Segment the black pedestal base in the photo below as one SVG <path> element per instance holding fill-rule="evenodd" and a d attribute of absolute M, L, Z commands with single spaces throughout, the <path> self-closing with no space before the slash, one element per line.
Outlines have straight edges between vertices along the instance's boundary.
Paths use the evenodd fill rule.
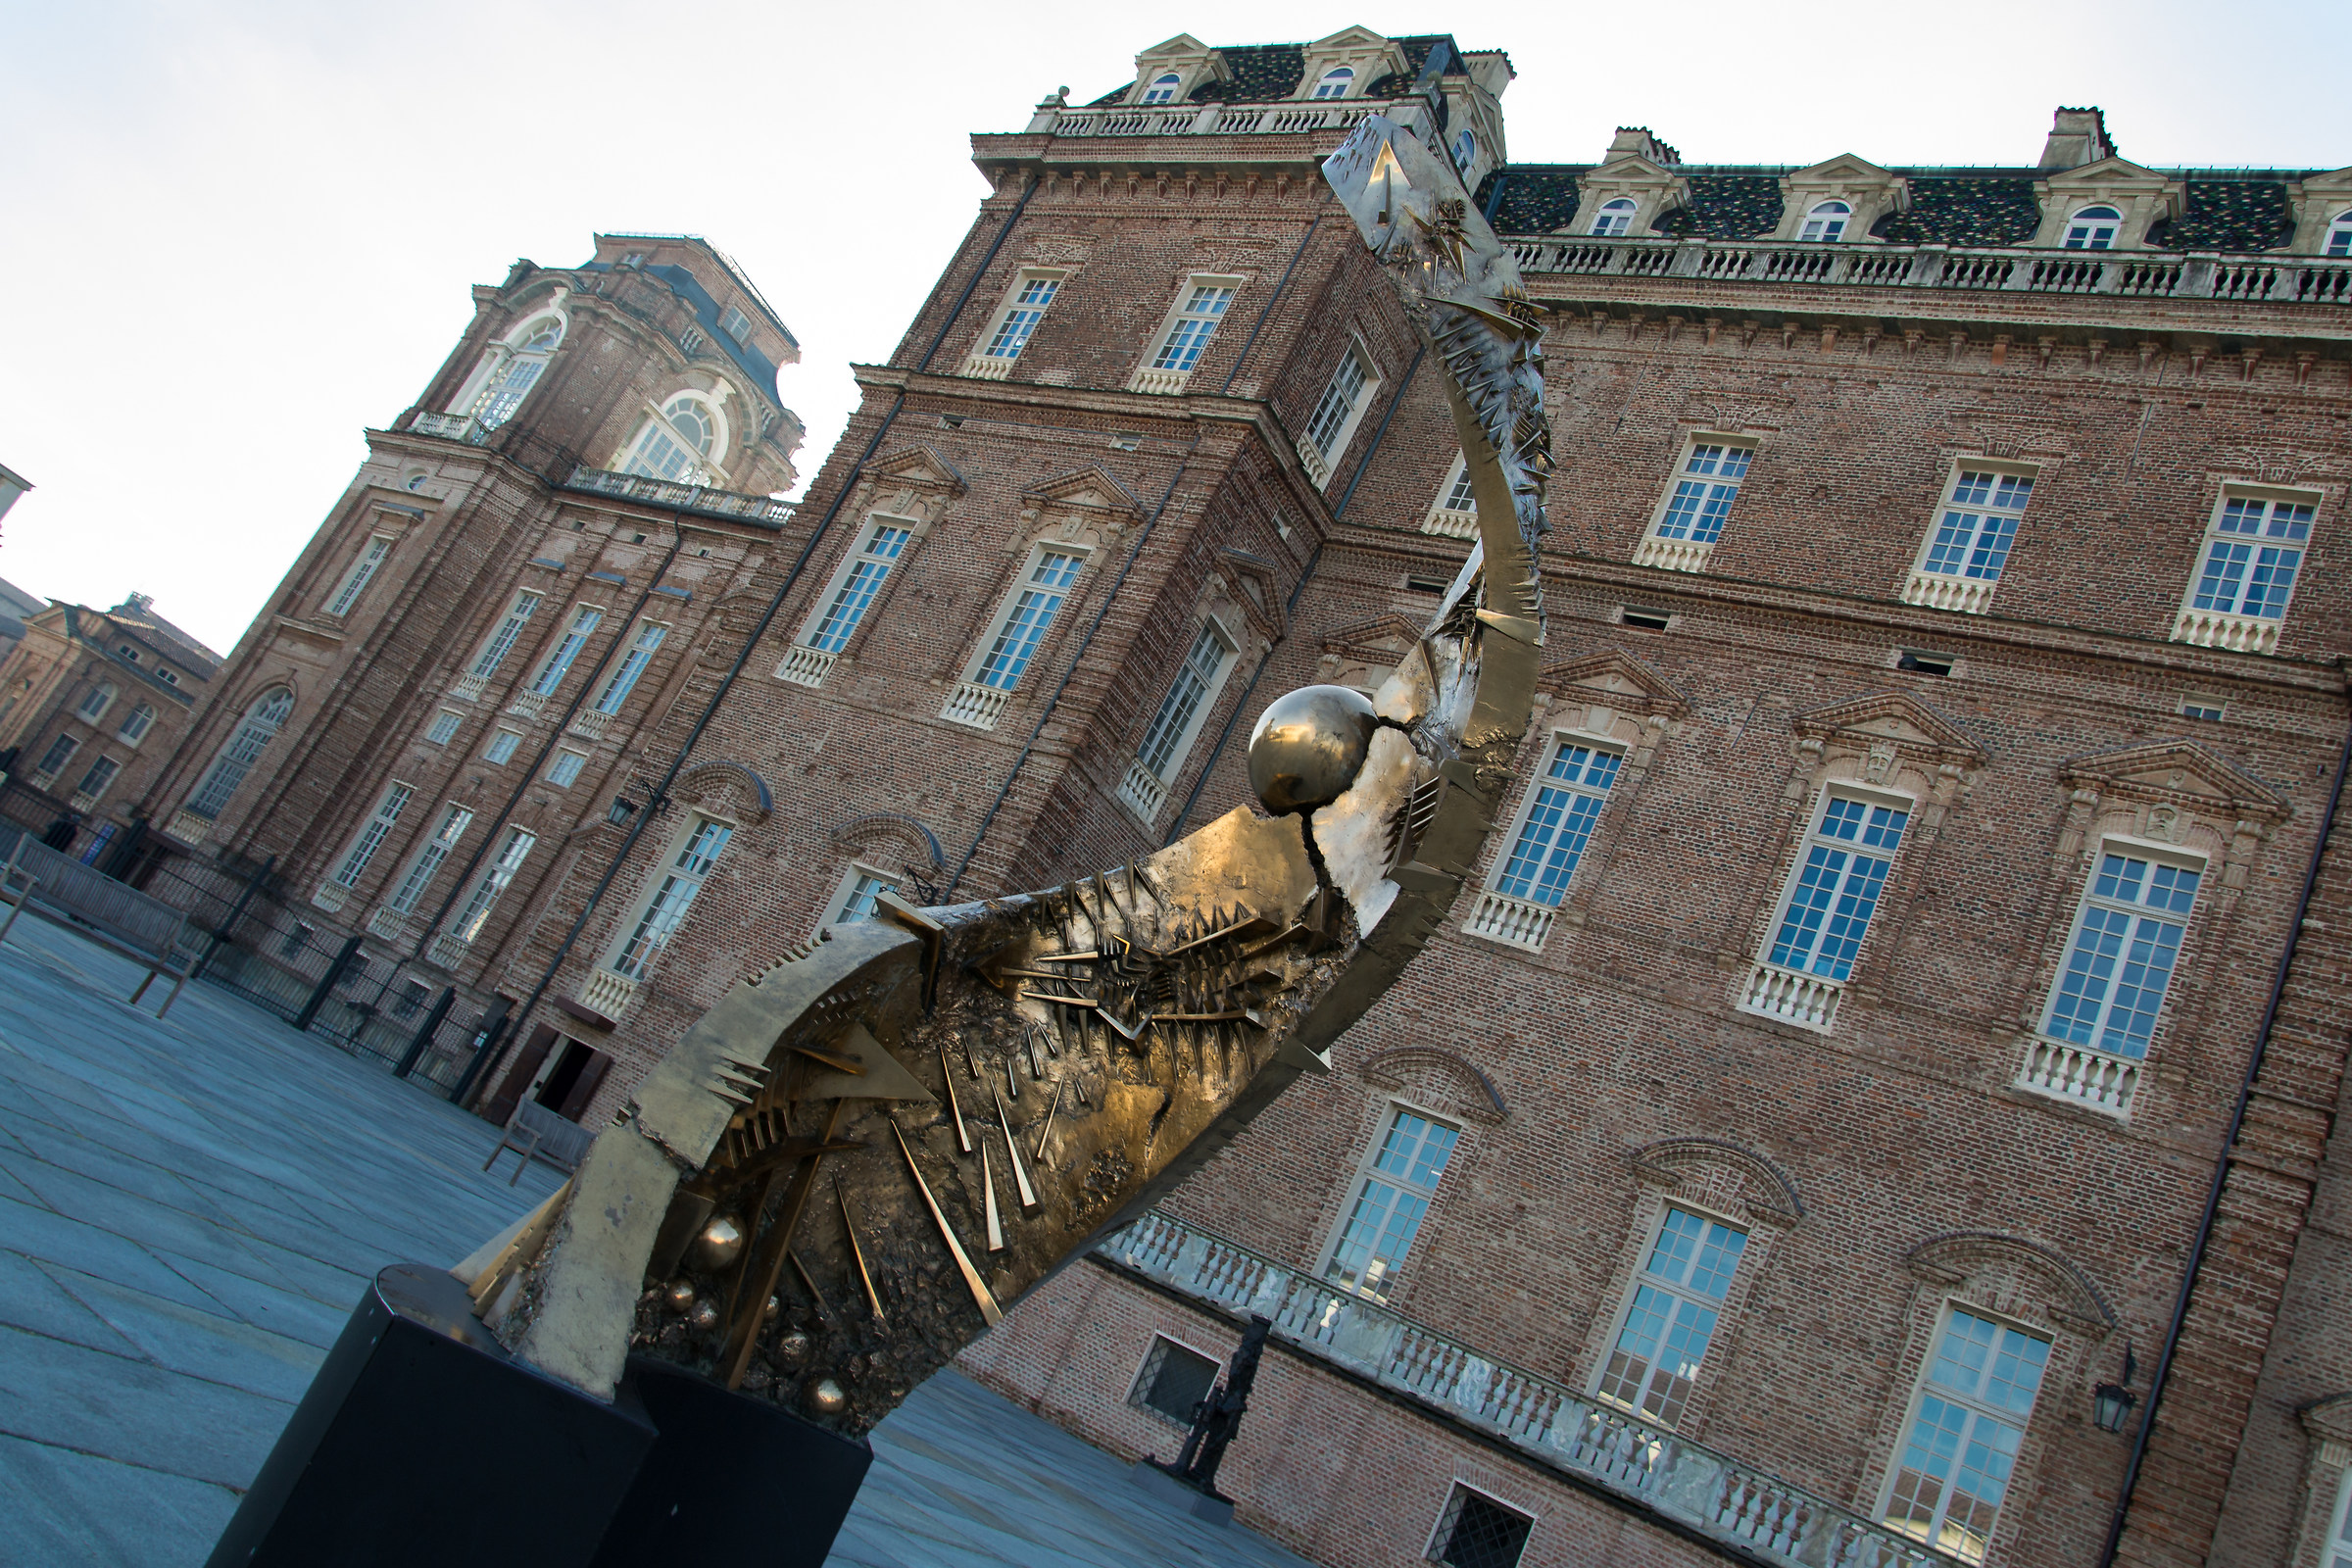
<path fill-rule="evenodd" d="M 819 1568 L 870 1465 L 871 1450 L 764 1402 L 728 1393 L 668 1363 L 633 1358 L 618 1398 L 608 1405 L 517 1362 L 472 1316 L 465 1289 L 443 1269 L 398 1264 L 374 1280 L 207 1562 L 209 1568 L 399 1568 L 429 1562 L 531 1563 L 536 1568 L 613 1568 L 649 1562 L 725 1561 L 733 1568 Z"/>

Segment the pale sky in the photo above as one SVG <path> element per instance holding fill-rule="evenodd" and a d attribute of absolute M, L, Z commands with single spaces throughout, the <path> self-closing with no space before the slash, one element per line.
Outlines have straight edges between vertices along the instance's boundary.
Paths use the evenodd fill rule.
<path fill-rule="evenodd" d="M 364 458 L 363 428 L 390 420 L 414 399 L 470 317 L 469 285 L 499 281 L 513 258 L 577 265 L 598 229 L 700 232 L 737 257 L 804 344 L 780 389 L 809 430 L 798 466 L 812 474 L 855 402 L 849 363 L 885 358 L 973 218 L 985 186 L 968 162 L 968 132 L 1021 129 L 1038 98 L 1064 82 L 1081 103 L 1130 78 L 1134 52 L 1183 30 L 1213 44 L 1307 40 L 1357 23 L 1394 34 L 1451 31 L 1465 49 L 1505 48 L 1519 74 L 1504 100 L 1510 156 L 1521 162 L 1593 162 L 1618 123 L 1647 123 L 1691 161 L 1805 165 L 1847 151 L 1884 164 L 2032 164 L 2057 105 L 2100 104 L 2123 155 L 2154 166 L 2352 166 L 2342 63 L 2352 58 L 2352 4 L 2243 0 L 2233 6 L 1982 0 L 1977 4 L 1411 5 L 858 4 L 437 0 L 384 6 L 259 0 L 0 0 L 0 461 L 37 486 L 0 524 L 0 575 L 34 593 L 104 606 L 143 589 L 161 612 L 226 652 Z"/>

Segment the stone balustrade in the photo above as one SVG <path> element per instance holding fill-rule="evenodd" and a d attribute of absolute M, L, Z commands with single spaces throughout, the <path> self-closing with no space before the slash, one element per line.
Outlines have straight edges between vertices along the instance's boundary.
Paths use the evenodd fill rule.
<path fill-rule="evenodd" d="M 2141 1068 L 2139 1060 L 2085 1047 L 2036 1036 L 2030 1044 L 2026 1062 L 2015 1081 L 2017 1088 L 2097 1109 L 2121 1117 L 2128 1117 Z"/>
<path fill-rule="evenodd" d="M 1557 912 L 1555 906 L 1523 900 L 1491 889 L 1481 892 L 1462 927 L 1465 933 L 1533 953 L 1542 951 Z"/>
<path fill-rule="evenodd" d="M 1955 574 L 1913 569 L 1901 597 L 1906 604 L 1971 614 L 1985 614 L 1991 604 L 1998 580 L 1966 577 Z"/>
<path fill-rule="evenodd" d="M 1148 827 L 1153 822 L 1167 796 L 1167 786 L 1138 758 L 1130 765 L 1117 792 L 1119 798 Z"/>
<path fill-rule="evenodd" d="M 821 687 L 837 660 L 837 655 L 805 646 L 791 647 L 774 671 L 776 678 L 813 688 Z"/>
<path fill-rule="evenodd" d="M 609 968 L 599 968 L 592 973 L 579 994 L 579 1002 L 604 1017 L 617 1019 L 623 1014 L 633 999 L 639 984 L 636 979 Z"/>
<path fill-rule="evenodd" d="M 1475 538 L 1478 531 L 1477 516 L 1475 511 L 1461 511 L 1440 508 L 1432 511 L 1422 523 L 1422 531 L 1434 535 L 1457 538 Z"/>
<path fill-rule="evenodd" d="M 2265 655 L 2274 654 L 2281 622 L 2278 620 L 2226 612 L 2188 609 L 2180 612 L 2170 639 L 2199 646 Z"/>
<path fill-rule="evenodd" d="M 942 710 L 941 717 L 978 729 L 994 730 L 1009 700 L 1010 692 L 969 681 L 959 683 Z"/>
<path fill-rule="evenodd" d="M 1833 1027 L 1843 990 L 1842 983 L 1827 977 L 1799 972 L 1759 960 L 1753 964 L 1739 1003 L 1740 1010 L 1826 1033 Z"/>
<path fill-rule="evenodd" d="M 771 530 L 782 528 L 795 515 L 795 505 L 767 496 L 747 494 L 578 466 L 562 485 L 563 489 L 641 503 L 662 509 L 752 523 Z"/>
<path fill-rule="evenodd" d="M 1649 535 L 1640 541 L 1632 564 L 1695 573 L 1703 571 L 1714 548 L 1713 543 L 1682 539 L 1672 539 Z"/>

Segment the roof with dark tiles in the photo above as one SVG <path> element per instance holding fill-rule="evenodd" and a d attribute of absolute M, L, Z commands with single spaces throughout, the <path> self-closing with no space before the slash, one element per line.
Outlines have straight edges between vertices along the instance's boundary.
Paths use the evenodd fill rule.
<path fill-rule="evenodd" d="M 1652 225 L 1656 232 L 1674 237 L 1698 236 L 1733 239 L 1767 237 L 1779 223 L 1784 204 L 1776 175 L 1724 174 L 1689 174 L 1690 204 L 1665 215 Z"/>
<path fill-rule="evenodd" d="M 1940 243 L 1980 246 L 2011 246 L 2029 243 L 2039 224 L 2040 213 L 2031 178 L 1914 178 L 1910 183 L 1910 211 L 1888 215 L 1872 230 L 1879 238 L 1895 243 Z"/>
<path fill-rule="evenodd" d="M 1294 97 L 1304 78 L 1304 44 L 1222 46 L 1214 51 L 1222 56 L 1231 79 L 1203 81 L 1187 95 L 1192 102 L 1266 102 Z M 1396 97 L 1408 92 L 1434 51 L 1443 44 L 1450 54 L 1442 74 L 1455 75 L 1466 74 L 1460 50 L 1448 33 L 1395 38 L 1407 64 L 1407 72 L 1387 74 L 1369 83 L 1358 98 Z M 1088 103 L 1089 108 L 1123 102 L 1135 84 L 1129 80 Z"/>
<path fill-rule="evenodd" d="M 2148 240 L 2150 247 L 2187 251 L 2252 252 L 2287 244 L 2293 238 L 2294 224 L 2283 181 L 2202 179 L 2191 176 L 2186 182 L 2183 217 L 2152 225 Z"/>

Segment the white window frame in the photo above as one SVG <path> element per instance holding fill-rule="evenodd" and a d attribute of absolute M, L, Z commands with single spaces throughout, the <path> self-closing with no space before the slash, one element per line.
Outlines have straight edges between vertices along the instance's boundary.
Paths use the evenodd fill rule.
<path fill-rule="evenodd" d="M 2097 844 L 2078 894 L 2075 909 L 2036 1021 L 2037 1034 L 2052 1045 L 2134 1063 L 2143 1062 L 2161 1037 L 2199 906 L 2211 885 L 2211 860 L 2193 851 L 2125 835 L 2105 835 Z M 2137 939 L 2143 919 L 2179 929 L 2145 1040 L 2125 1039 L 2110 1045 L 2108 1037 L 2124 967 L 2111 968 L 2089 1026 L 2090 1040 L 2077 1042 L 2054 1027 L 2078 948 L 2093 911 L 2130 917 L 2129 935 Z M 2098 892 L 2110 857 L 2148 865 L 2136 902 Z M 2158 870 L 2166 868 L 2197 878 L 2186 910 L 2144 903 L 2145 895 L 2155 890 Z"/>
<path fill-rule="evenodd" d="M 558 750 L 547 770 L 545 781 L 553 788 L 567 788 L 578 779 L 588 760 L 587 754 L 566 748 Z M 558 774 L 563 772 L 567 761 L 573 764 L 567 776 L 559 778 Z"/>
<path fill-rule="evenodd" d="M 617 715 L 650 666 L 671 628 L 669 623 L 641 617 L 635 633 L 619 663 L 608 677 L 602 690 L 592 706 L 592 710 L 611 716 Z"/>
<path fill-rule="evenodd" d="M 1240 641 L 1215 615 L 1206 615 L 1199 623 L 1182 663 L 1170 680 L 1138 743 L 1118 796 L 1148 827 L 1152 826 L 1239 661 Z M 1190 710 L 1171 727 L 1168 720 L 1183 699 L 1189 684 L 1197 688 Z M 1216 649 L 1215 666 L 1203 676 L 1198 659 L 1204 645 Z M 1150 755 L 1156 739 L 1161 760 L 1154 765 Z"/>
<path fill-rule="evenodd" d="M 1909 793 L 1842 780 L 1833 780 L 1816 788 L 1800 834 L 1764 928 L 1739 1005 L 1741 1010 L 1826 1033 L 1833 1028 L 1838 1004 L 1863 963 L 1876 916 L 1898 870 L 1903 843 L 1917 831 L 1920 802 Z M 1801 964 L 1775 957 L 1790 909 L 1800 893 L 1816 847 L 1846 854 L 1822 918 Z M 1812 966 L 1830 940 L 1829 931 L 1841 915 L 1855 858 L 1886 860 L 1843 975 Z M 1824 829 L 1834 802 L 1852 801 L 1864 808 L 1861 827 L 1851 840 L 1826 836 Z M 1873 829 L 1872 813 L 1881 809 L 1903 811 L 1904 821 L 1892 848 L 1867 844 L 1861 835 Z"/>
<path fill-rule="evenodd" d="M 436 713 L 434 719 L 424 734 L 423 739 L 426 744 L 438 747 L 446 747 L 457 735 L 463 723 L 464 714 L 457 710 L 441 709 Z"/>
<path fill-rule="evenodd" d="M 441 866 L 469 826 L 475 814 L 471 808 L 446 802 L 440 819 L 430 836 L 413 853 L 406 868 L 384 907 L 403 916 L 415 910 Z"/>
<path fill-rule="evenodd" d="M 396 535 L 374 531 L 345 574 L 336 592 L 329 601 L 325 611 L 327 616 L 339 618 L 349 613 L 374 575 L 388 558 L 396 542 Z"/>
<path fill-rule="evenodd" d="M 2061 242 L 2063 248 L 2074 250 L 2104 251 L 2116 249 L 2125 218 L 2120 208 L 2108 202 L 2095 202 L 2077 210 L 2068 217 Z"/>
<path fill-rule="evenodd" d="M 1656 1219 L 1645 1228 L 1632 1274 L 1618 1303 L 1588 1385 L 1592 1398 L 1665 1430 L 1678 1430 L 1711 1358 L 1725 1338 L 1740 1269 L 1755 1237 L 1747 1226 L 1676 1199 L 1660 1205 Z M 1663 1373 L 1666 1346 L 1661 1343 L 1637 1384 L 1633 1400 L 1603 1389 L 1616 1373 L 1623 1338 L 1645 1289 L 1675 1303 L 1669 1328 L 1682 1324 L 1682 1309 L 1687 1306 L 1711 1314 L 1706 1342 L 1687 1372 Z M 1720 1296 L 1711 1298 L 1689 1283 L 1714 1226 L 1731 1232 L 1740 1240 Z M 1703 1227 L 1680 1278 L 1652 1272 L 1650 1264 L 1677 1213 Z M 1649 1396 L 1662 1390 L 1654 1409 Z M 1679 1393 L 1672 1390 L 1674 1381 L 1684 1384 Z"/>
<path fill-rule="evenodd" d="M 2183 589 L 2172 640 L 2271 655 L 2308 568 L 2326 496 L 2323 492 L 2230 481 L 2219 488 Z M 2233 580 L 2231 608 L 2198 605 L 2216 551 L 2224 546 L 2246 549 L 2248 555 Z M 2268 607 L 2258 612 L 2245 610 L 2246 589 L 2260 572 L 2276 573 L 2280 564 L 2276 558 L 2290 551 L 2293 555 L 2286 591 L 2272 613 Z M 2261 531 L 2248 533 L 2229 528 L 2234 507 L 2248 504 L 2263 506 Z M 2279 508 L 2310 508 L 2310 517 L 2286 521 L 2286 532 L 2274 534 Z"/>
<path fill-rule="evenodd" d="M 75 715 L 86 723 L 96 726 L 114 703 L 119 692 L 112 682 L 102 681 L 88 692 L 75 710 Z"/>
<path fill-rule="evenodd" d="M 1008 694 L 1015 692 L 1035 664 L 1084 586 L 1093 552 L 1090 546 L 1058 540 L 1043 540 L 1032 546 L 1013 581 L 1003 596 L 966 663 L 963 683 Z M 1045 625 L 1031 642 L 1019 667 L 1004 684 L 983 677 L 1020 608 L 1023 595 L 1040 586 L 1034 579 L 1049 555 L 1072 558 L 1078 564 L 1058 592 L 1060 596 Z"/>
<path fill-rule="evenodd" d="M 1692 571 L 1702 570 L 1735 513 L 1739 499 L 1762 447 L 1757 437 L 1727 431 L 1697 430 L 1687 433 L 1660 495 L 1633 564 Z M 1687 484 L 1695 486 L 1693 507 L 1686 516 L 1677 513 L 1677 504 Z M 1725 477 L 1735 453 L 1745 454 L 1735 474 Z M 1715 465 L 1713 471 L 1694 471 L 1692 465 L 1703 461 Z M 1717 494 L 1728 488 L 1728 497 Z"/>
<path fill-rule="evenodd" d="M 1854 215 L 1853 204 L 1839 198 L 1825 198 L 1814 203 L 1807 211 L 1797 238 L 1800 243 L 1838 243 L 1843 240 Z"/>
<path fill-rule="evenodd" d="M 731 305 L 720 316 L 718 322 L 719 330 L 740 347 L 748 347 L 754 328 L 754 322 L 739 306 Z"/>
<path fill-rule="evenodd" d="M 497 855 L 483 870 L 462 913 L 449 928 L 449 934 L 459 942 L 468 945 L 475 941 L 500 898 L 513 881 L 537 841 L 536 833 L 518 827 L 510 827 L 505 841 Z"/>
<path fill-rule="evenodd" d="M 2352 1465 L 2340 1471 L 2334 1498 L 2328 1513 L 2325 1534 L 2320 1543 L 2322 1557 L 2319 1568 L 2352 1568 Z"/>
<path fill-rule="evenodd" d="M 1358 74 L 1353 66 L 1339 65 L 1327 69 L 1317 79 L 1307 96 L 1310 101 L 1336 101 L 1346 99 L 1354 93 Z"/>
<path fill-rule="evenodd" d="M 1315 1275 L 1329 1289 L 1383 1303 L 1394 1298 L 1404 1267 L 1442 1189 L 1444 1174 L 1461 1154 L 1461 1123 L 1401 1098 L 1388 1101 L 1348 1181 L 1336 1220 L 1317 1255 Z M 1363 1278 L 1350 1284 L 1332 1273 L 1369 1185 L 1376 1180 L 1405 1191 L 1422 1204 L 1413 1221 L 1413 1230 L 1392 1264 L 1369 1252 Z M 1394 1177 L 1379 1167 L 1379 1158 L 1401 1117 L 1411 1116 L 1450 1133 L 1446 1159 L 1435 1180 L 1423 1188 Z M 1378 1222 L 1377 1236 L 1385 1237 L 1396 1208 L 1392 1204 Z"/>
<path fill-rule="evenodd" d="M 1183 80 L 1181 73 L 1169 71 L 1160 73 L 1142 84 L 1137 101 L 1140 105 L 1154 105 L 1175 103 L 1182 97 Z"/>
<path fill-rule="evenodd" d="M 1019 359 L 1069 276 L 1067 269 L 1025 267 L 1018 270 L 995 313 L 988 319 L 970 357 L 965 373 L 1001 379 Z M 1042 301 L 1028 299 L 1031 290 L 1043 286 L 1045 291 Z"/>
<path fill-rule="evenodd" d="M 1533 1542 L 1534 1529 L 1543 1516 L 1534 1509 L 1505 1499 L 1485 1488 L 1476 1486 L 1457 1476 L 1450 1478 L 1446 1495 L 1433 1524 L 1423 1557 L 1429 1561 L 1442 1562 L 1441 1552 L 1451 1548 L 1451 1527 L 1458 1528 L 1461 1510 L 1455 1502 L 1458 1496 L 1476 1495 L 1500 1510 L 1518 1515 L 1529 1522 L 1529 1534 L 1511 1567 L 1524 1561 L 1527 1544 Z"/>
<path fill-rule="evenodd" d="M 1245 275 L 1197 272 L 1185 276 L 1160 322 L 1147 344 L 1130 384 L 1133 391 L 1181 392 L 1203 362 L 1249 278 Z M 1171 357 L 1178 331 L 1187 321 L 1207 321 L 1207 331 L 1190 342 L 1191 356 L 1183 364 L 1161 363 Z M 1230 290 L 1213 314 L 1191 309 L 1200 290 Z"/>
<path fill-rule="evenodd" d="M 1604 202 L 1596 209 L 1590 232 L 1592 237 L 1625 237 L 1630 234 L 1631 226 L 1639 212 L 1639 201 L 1629 197 L 1617 197 Z"/>
<path fill-rule="evenodd" d="M 1476 506 L 1465 455 L 1458 450 L 1436 492 L 1422 525 L 1422 532 L 1450 537 L 1475 537 L 1477 532 Z"/>
<path fill-rule="evenodd" d="M 2018 1434 L 2018 1446 L 2002 1483 L 2005 1496 L 1983 1533 L 1985 1545 L 2002 1524 L 2000 1510 L 2017 1489 L 2017 1471 L 2035 1407 L 2052 1372 L 2058 1347 L 2046 1332 L 2009 1321 L 1994 1312 L 1974 1303 L 1947 1299 L 1939 1305 L 1896 1436 L 1874 1515 L 1885 1527 L 1910 1539 L 1927 1541 L 1887 1518 L 1903 1474 L 1903 1459 L 1929 1396 L 1968 1412 L 1966 1436 L 1975 1437 L 1980 1418 L 2012 1428 Z M 1993 1346 L 1999 1348 L 2004 1335 L 2014 1333 L 2044 1346 L 2034 1399 L 2024 1412 L 2004 1411 L 1982 1395 L 1933 1381 L 1933 1375 L 1956 1313 L 1989 1324 L 1996 1330 Z M 1963 1547 L 1938 1547 L 1968 1564 L 1986 1560 L 1983 1545 L 1973 1552 Z M 1934 1513 L 1938 1520 L 1946 1517 L 1952 1491 L 1947 1478 Z M 1988 1368 L 1998 1364 L 1988 1356 Z"/>
<path fill-rule="evenodd" d="M 494 729 L 479 760 L 491 765 L 503 765 L 514 759 L 524 737 L 515 730 L 502 726 Z"/>
<path fill-rule="evenodd" d="M 386 838 L 397 825 L 407 806 L 416 793 L 414 787 L 394 779 L 386 785 L 374 809 L 354 834 L 330 880 L 344 889 L 355 889 Z"/>
<path fill-rule="evenodd" d="M 1942 492 L 1925 530 L 1904 593 L 1905 602 L 1970 613 L 1984 613 L 1989 607 L 2031 507 L 2032 492 L 2040 475 L 2036 466 L 1963 456 L 1952 459 Z M 1947 522 L 1964 517 L 1973 520 L 1956 571 L 1932 564 L 1943 548 Z M 1998 520 L 2009 524 L 1989 575 L 1983 573 L 1978 557 L 1983 553 L 1987 523 Z M 1964 482 L 1978 475 L 1989 475 L 1995 483 L 1984 501 L 1961 501 Z M 2002 481 L 2016 481 L 2025 488 L 2025 499 L 2013 508 L 1993 505 L 2008 493 Z"/>
<path fill-rule="evenodd" d="M 102 753 L 90 760 L 74 792 L 75 798 L 85 797 L 94 805 L 121 775 L 122 765 L 116 760 Z M 106 776 L 95 788 L 91 788 L 90 775 L 102 766 L 108 769 Z"/>
<path fill-rule="evenodd" d="M 1349 446 L 1384 381 L 1376 362 L 1359 335 L 1351 332 L 1298 438 L 1298 450 L 1318 490 L 1326 488 L 1336 473 L 1336 466 Z M 1343 383 L 1350 368 L 1356 372 L 1357 384 L 1344 405 L 1334 402 L 1343 395 Z"/>
<path fill-rule="evenodd" d="M 1189 1343 L 1164 1329 L 1154 1328 L 1150 1333 L 1143 1355 L 1139 1358 L 1128 1380 L 1128 1394 L 1124 1402 L 1130 1407 L 1155 1419 L 1166 1421 L 1189 1430 L 1189 1423 L 1147 1402 L 1146 1372 L 1150 1370 L 1154 1380 L 1166 1360 L 1160 1349 L 1163 1345 L 1208 1361 L 1220 1371 L 1226 1366 L 1226 1357 L 1211 1349 Z M 1211 1390 L 1217 1380 L 1212 1374 Z"/>
<path fill-rule="evenodd" d="M 278 687 L 265 693 L 250 705 L 192 791 L 182 811 L 205 821 L 216 821 L 292 712 L 293 697 L 289 687 Z"/>
<path fill-rule="evenodd" d="M 724 487 L 727 475 L 719 455 L 729 450 L 730 429 L 716 393 L 694 387 L 679 387 L 663 397 L 659 404 L 648 400 L 643 406 L 643 416 L 610 466 L 616 471 L 680 484 Z M 673 421 L 670 411 L 684 399 L 698 403 L 711 429 L 709 445 L 698 442 Z M 658 439 L 666 441 L 682 461 L 664 473 L 650 455 Z"/>
<path fill-rule="evenodd" d="M 2183 695 L 2177 706 L 2177 711 L 2180 716 L 2203 722 L 2221 722 L 2227 720 L 2228 705 L 2226 698 L 2208 693 L 2190 693 Z"/>
<path fill-rule="evenodd" d="M 600 629 L 608 611 L 601 606 L 581 602 L 573 607 L 573 613 L 555 645 L 543 658 L 524 689 L 526 694 L 543 699 L 551 698 L 559 689 L 579 655 Z M 581 623 L 584 617 L 589 621 L 584 627 Z"/>
<path fill-rule="evenodd" d="M 41 763 L 33 770 L 36 777 L 52 781 L 72 760 L 80 747 L 80 739 L 69 732 L 60 732 L 44 753 Z"/>
<path fill-rule="evenodd" d="M 692 812 L 649 876 L 646 889 L 626 920 L 620 922 L 602 967 L 642 985 L 682 927 L 729 844 L 737 825 L 723 817 Z M 687 857 L 702 843 L 706 831 L 717 834 L 715 846 L 690 863 Z"/>
<path fill-rule="evenodd" d="M 824 655 L 828 665 L 846 650 L 924 530 L 920 519 L 879 512 L 870 514 L 852 550 L 846 552 L 806 617 L 793 646 Z M 850 612 L 848 625 L 827 630 L 837 611 Z M 887 554 L 877 554 L 876 547 L 889 533 L 900 536 Z M 844 601 L 855 578 L 862 595 L 854 601 Z"/>
<path fill-rule="evenodd" d="M 1630 761 L 1629 748 L 1615 737 L 1574 728 L 1557 728 L 1550 733 L 1504 836 L 1500 838 L 1488 882 L 1489 889 L 1520 902 L 1556 908 L 1566 898 L 1615 789 Z M 1542 883 L 1540 868 L 1549 862 L 1560 842 L 1556 828 L 1539 859 L 1539 874 L 1526 893 L 1509 893 L 1503 885 L 1528 826 L 1547 789 L 1595 802 L 1586 831 L 1554 898 L 1546 900 L 1537 895 Z M 1581 764 L 1578 781 L 1555 781 L 1550 774 L 1565 750 L 1575 748 L 1615 759 L 1608 782 L 1597 788 L 1583 780 L 1582 773 L 1590 770 L 1590 763 Z"/>
<path fill-rule="evenodd" d="M 134 705 L 124 715 L 116 732 L 116 738 L 126 746 L 136 747 L 152 727 L 158 712 L 152 705 L 142 702 Z M 137 727 L 132 729 L 135 720 Z"/>
<path fill-rule="evenodd" d="M 568 336 L 568 317 L 561 308 L 553 308 L 533 313 L 506 338 L 488 350 L 476 370 L 447 407 L 447 412 L 477 420 L 483 430 L 495 429 L 511 418 L 526 396 L 539 383 L 550 361 Z M 557 327 L 554 341 L 539 349 L 525 348 L 551 318 Z"/>
<path fill-rule="evenodd" d="M 845 869 L 832 895 L 828 898 L 817 925 L 820 931 L 848 918 L 850 906 L 861 894 L 866 897 L 869 910 L 871 906 L 871 892 L 879 891 L 899 892 L 903 879 L 870 862 L 853 861 Z M 878 889 L 861 889 L 860 880 L 870 880 L 880 885 Z"/>
<path fill-rule="evenodd" d="M 496 674 L 517 640 L 548 597 L 542 589 L 519 588 L 499 623 L 487 636 L 468 668 L 468 677 L 475 682 L 485 682 Z"/>
<path fill-rule="evenodd" d="M 2352 211 L 2346 211 L 2333 219 L 2323 237 L 2322 250 L 2324 255 L 2333 258 L 2352 256 Z"/>

